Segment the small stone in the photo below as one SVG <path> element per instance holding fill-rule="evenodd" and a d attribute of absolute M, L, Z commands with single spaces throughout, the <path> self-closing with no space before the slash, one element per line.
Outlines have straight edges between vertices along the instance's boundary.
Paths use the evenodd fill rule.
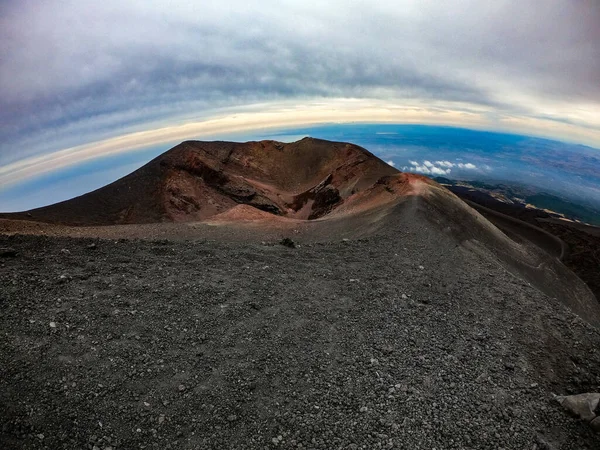
<path fill-rule="evenodd" d="M 147 402 L 143 402 L 144 406 L 146 407 L 150 407 L 150 404 Z"/>
<path fill-rule="evenodd" d="M 361 407 L 359 411 L 362 413 L 366 413 L 368 410 L 369 409 L 365 406 Z"/>
<path fill-rule="evenodd" d="M 296 245 L 292 239 L 285 237 L 287 238 L 284 238 L 279 242 L 280 244 L 289 248 L 295 248 L 296 246 Z"/>
<path fill-rule="evenodd" d="M 401 296 L 401 298 L 405 300 L 409 298 L 408 297 L 407 295 L 403 293 Z"/>
<path fill-rule="evenodd" d="M 45 436 L 43 436 L 45 435 L 41 433 L 36 435 L 38 439 L 43 440 Z"/>
<path fill-rule="evenodd" d="M 49 324 L 50 328 L 56 328 L 57 326 L 58 325 L 54 322 L 50 322 Z"/>
<path fill-rule="evenodd" d="M 424 270 L 425 269 L 424 266 L 420 265 L 417 267 L 421 270 Z"/>
<path fill-rule="evenodd" d="M 182 384 L 181 383 L 178 387 L 178 389 L 181 393 L 182 392 L 186 390 L 186 386 Z"/>
<path fill-rule="evenodd" d="M 273 437 L 275 438 L 272 438 L 272 442 L 274 445 L 278 445 L 279 443 L 279 441 L 277 437 Z"/>
<path fill-rule="evenodd" d="M 165 420 L 165 415 L 160 415 L 158 419 L 158 423 L 161 424 L 163 424 Z"/>
<path fill-rule="evenodd" d="M 232 414 L 228 416 L 227 419 L 230 422 L 235 422 L 233 421 L 237 420 L 237 416 L 234 414 Z"/>
<path fill-rule="evenodd" d="M 88 249 L 92 250 L 97 248 L 97 245 L 94 243 L 90 244 L 87 246 L 87 250 Z"/>

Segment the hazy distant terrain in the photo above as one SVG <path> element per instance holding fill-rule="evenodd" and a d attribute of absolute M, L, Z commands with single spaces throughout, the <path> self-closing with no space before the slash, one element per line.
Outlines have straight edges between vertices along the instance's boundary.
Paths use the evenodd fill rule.
<path fill-rule="evenodd" d="M 520 183 L 499 183 L 495 184 L 491 182 L 454 180 L 443 177 L 434 177 L 436 181 L 448 186 L 453 192 L 463 197 L 468 197 L 472 200 L 491 201 L 498 201 L 516 209 L 544 210 L 548 217 L 567 219 L 592 225 L 600 226 L 600 209 L 588 205 L 582 202 L 578 203 L 574 200 L 545 192 L 537 188 Z M 527 214 L 524 210 L 521 214 Z M 539 210 L 536 215 L 540 216 Z"/>

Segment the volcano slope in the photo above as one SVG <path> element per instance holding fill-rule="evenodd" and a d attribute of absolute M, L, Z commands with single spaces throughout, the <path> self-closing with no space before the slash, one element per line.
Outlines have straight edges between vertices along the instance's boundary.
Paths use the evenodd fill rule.
<path fill-rule="evenodd" d="M 584 285 L 554 258 L 528 245 L 514 242 L 452 194 L 425 178 L 392 172 L 363 185 L 314 221 L 271 214 L 247 204 L 240 204 L 202 222 L 73 228 L 14 222 L 0 238 L 0 247 L 12 248 L 18 255 L 1 259 L 0 415 L 2 448 L 222 448 L 597 449 L 600 442 L 589 426 L 565 415 L 551 395 L 600 390 L 599 304 Z M 14 234 L 17 225 L 31 233 L 39 229 L 52 236 Z M 277 244 L 284 235 L 297 243 L 294 249 Z M 168 239 L 132 239 L 163 235 Z"/>
<path fill-rule="evenodd" d="M 0 217 L 73 225 L 104 225 L 199 221 L 227 211 L 241 203 L 280 216 L 302 219 L 314 219 L 324 215 L 350 195 L 370 186 L 383 176 L 393 174 L 397 171 L 362 148 L 351 144 L 306 138 L 290 144 L 268 141 L 242 143 L 186 141 L 156 158 L 131 174 L 105 187 L 68 201 L 18 214 L 5 214 Z"/>

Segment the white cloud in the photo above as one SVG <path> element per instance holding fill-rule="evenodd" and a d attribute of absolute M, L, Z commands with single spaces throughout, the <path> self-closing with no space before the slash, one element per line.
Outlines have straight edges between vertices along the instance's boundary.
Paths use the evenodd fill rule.
<path fill-rule="evenodd" d="M 391 160 L 390 160 L 386 162 L 387 164 L 393 167 L 395 167 L 395 163 Z"/>
<path fill-rule="evenodd" d="M 457 168 L 463 170 L 476 170 L 480 169 L 473 163 L 456 163 L 446 160 L 438 160 L 434 163 L 428 160 L 425 160 L 421 163 L 412 160 L 408 162 L 412 167 L 405 166 L 402 170 L 407 171 L 422 173 L 422 174 L 439 176 L 448 175 L 451 173 L 453 168 Z M 485 166 L 486 170 L 491 170 L 491 167 Z"/>
<path fill-rule="evenodd" d="M 451 169 L 445 169 L 439 168 L 434 166 L 434 167 L 431 168 L 431 173 L 434 175 L 446 175 L 450 173 L 451 171 Z"/>
<path fill-rule="evenodd" d="M 420 173 L 430 175 L 448 175 L 451 171 L 451 169 L 444 169 L 436 166 L 429 161 L 424 161 L 422 165 L 418 164 L 413 164 L 412 167 L 403 167 L 404 171 L 408 170 L 408 171 Z M 412 164 L 415 161 L 411 161 Z"/>

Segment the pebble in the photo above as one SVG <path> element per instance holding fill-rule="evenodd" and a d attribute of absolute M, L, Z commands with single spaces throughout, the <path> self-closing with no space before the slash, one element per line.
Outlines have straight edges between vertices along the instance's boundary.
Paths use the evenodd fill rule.
<path fill-rule="evenodd" d="M 56 328 L 57 326 L 58 325 L 54 322 L 50 322 L 49 324 L 50 328 Z"/>

